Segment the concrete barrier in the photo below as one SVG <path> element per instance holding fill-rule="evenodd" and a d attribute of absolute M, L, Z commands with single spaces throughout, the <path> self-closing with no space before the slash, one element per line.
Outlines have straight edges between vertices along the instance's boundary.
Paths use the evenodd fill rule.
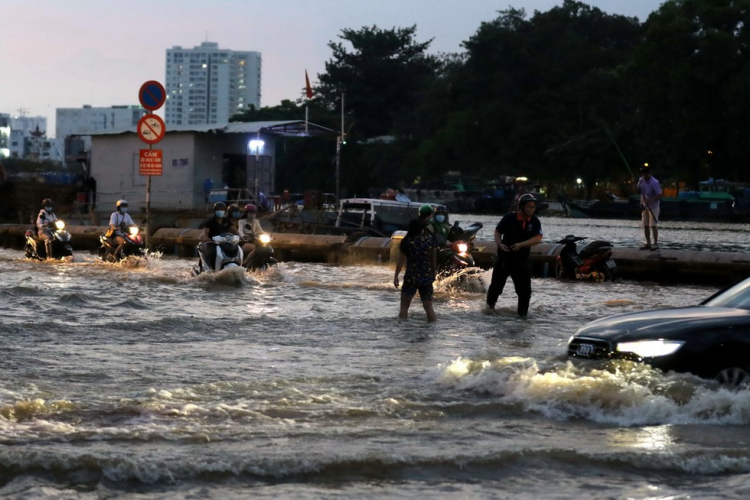
<path fill-rule="evenodd" d="M 651 281 L 663 283 L 691 283 L 724 285 L 732 283 L 750 275 L 750 255 L 745 253 L 697 251 L 665 250 L 654 252 L 641 251 L 633 248 L 614 248 L 612 253 L 621 276 L 626 279 Z M 391 238 L 359 237 L 281 233 L 272 233 L 272 244 L 280 261 L 325 262 L 335 264 L 391 264 Z M 163 228 L 156 231 L 151 237 L 152 247 L 183 258 L 194 258 L 202 229 Z M 530 258 L 533 274 L 538 277 L 554 277 L 556 260 L 564 245 L 544 243 L 532 248 Z M 72 236 L 72 248 L 93 250 L 99 247 L 99 236 L 108 230 L 106 226 L 67 226 Z M 0 225 L 0 244 L 5 247 L 21 249 L 24 243 L 24 235 L 31 225 Z M 492 267 L 497 249 L 494 241 L 476 241 L 473 255 L 478 266 L 488 269 Z"/>

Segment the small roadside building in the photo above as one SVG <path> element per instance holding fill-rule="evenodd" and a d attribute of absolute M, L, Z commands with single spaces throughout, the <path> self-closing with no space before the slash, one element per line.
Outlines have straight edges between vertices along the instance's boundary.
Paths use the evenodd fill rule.
<path fill-rule="evenodd" d="M 208 204 L 218 201 L 240 201 L 256 199 L 257 192 L 270 196 L 275 193 L 275 138 L 282 136 L 293 137 L 305 137 L 324 134 L 337 134 L 333 130 L 303 121 L 268 121 L 180 126 L 167 126 L 164 138 L 150 148 L 162 151 L 162 176 L 151 176 L 151 209 L 160 212 L 205 211 Z M 92 141 L 90 175 L 96 181 L 97 191 L 96 200 L 97 210 L 103 213 L 113 209 L 117 199 L 128 199 L 132 211 L 145 211 L 147 176 L 140 174 L 140 150 L 150 147 L 138 137 L 135 127 L 117 130 L 99 131 L 91 134 Z"/>

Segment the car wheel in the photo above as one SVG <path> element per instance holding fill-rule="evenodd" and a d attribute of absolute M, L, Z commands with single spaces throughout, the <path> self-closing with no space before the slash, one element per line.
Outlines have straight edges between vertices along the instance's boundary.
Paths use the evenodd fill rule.
<path fill-rule="evenodd" d="M 721 369 L 714 377 L 714 379 L 721 384 L 730 387 L 738 387 L 750 383 L 750 372 L 746 369 L 735 366 L 732 366 Z"/>

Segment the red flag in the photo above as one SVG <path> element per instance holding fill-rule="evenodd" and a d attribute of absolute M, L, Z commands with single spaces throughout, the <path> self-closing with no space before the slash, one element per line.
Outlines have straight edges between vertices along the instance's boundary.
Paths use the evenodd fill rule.
<path fill-rule="evenodd" d="M 312 88 L 311 87 L 307 72 L 307 70 L 305 70 L 306 90 L 306 95 L 308 99 L 311 99 L 313 96 Z"/>

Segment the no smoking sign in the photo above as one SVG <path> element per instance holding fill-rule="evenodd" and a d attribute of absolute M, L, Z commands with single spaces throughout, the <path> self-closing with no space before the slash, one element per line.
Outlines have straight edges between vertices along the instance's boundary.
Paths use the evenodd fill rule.
<path fill-rule="evenodd" d="M 164 137 L 166 129 L 164 121 L 157 115 L 149 114 L 140 119 L 137 126 L 137 131 L 140 138 L 147 144 L 156 144 Z"/>

